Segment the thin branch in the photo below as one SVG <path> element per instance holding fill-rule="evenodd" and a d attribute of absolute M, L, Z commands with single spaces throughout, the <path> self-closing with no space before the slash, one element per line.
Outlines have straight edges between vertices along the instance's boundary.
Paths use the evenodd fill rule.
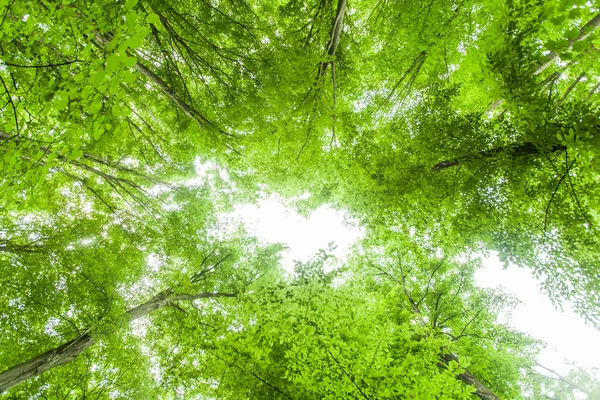
<path fill-rule="evenodd" d="M 61 63 L 52 64 L 38 65 L 24 65 L 11 63 L 4 61 L 0 61 L 2 63 L 8 66 L 20 68 L 31 68 L 35 69 L 48 68 L 54 68 L 63 66 L 83 61 L 76 59 L 74 60 Z"/>
<path fill-rule="evenodd" d="M 600 87 L 600 82 L 599 82 L 591 89 L 585 99 L 585 101 L 589 101 L 589 100 L 592 96 Z"/>
<path fill-rule="evenodd" d="M 588 395 L 588 396 L 591 395 L 591 392 L 574 383 L 568 379 L 551 369 L 542 365 L 537 362 L 536 361 L 536 366 L 537 366 L 557 376 L 556 380 L 557 379 L 564 382 L 568 385 L 575 389 L 580 391 Z M 553 377 L 549 377 L 547 378 L 551 378 Z"/>
<path fill-rule="evenodd" d="M 458 336 L 454 339 L 456 340 L 460 339 L 464 334 L 469 325 L 475 320 L 484 309 L 486 307 L 481 307 L 477 312 L 465 325 Z"/>
<path fill-rule="evenodd" d="M 215 269 L 223 262 L 228 259 L 231 255 L 232 254 L 228 254 L 220 260 L 210 268 L 206 268 L 201 271 L 194 274 L 190 279 L 191 283 L 196 283 L 200 281 L 205 275 Z M 210 255 L 206 257 L 203 260 L 201 265 L 202 267 Z"/>
<path fill-rule="evenodd" d="M 11 105 L 13 112 L 15 121 L 15 125 L 17 133 L 18 134 L 20 130 L 19 127 L 18 115 L 17 111 L 16 106 L 13 101 L 10 92 L 7 87 L 5 82 L 1 76 L 0 77 L 0 82 L 4 88 L 9 102 Z"/>
<path fill-rule="evenodd" d="M 322 341 L 320 337 L 319 337 L 316 332 L 315 334 L 319 340 L 324 345 L 325 349 L 334 361 L 344 374 L 351 382 L 354 386 L 365 399 L 369 400 L 369 398 L 358 385 L 352 377 L 341 364 L 337 359 L 331 352 L 326 344 Z"/>
<path fill-rule="evenodd" d="M 581 214 L 591 228 L 593 225 L 583 210 L 578 197 L 575 190 L 570 174 L 569 174 L 567 170 L 567 177 L 569 185 L 570 185 L 571 191 Z M 568 152 L 565 148 L 565 164 L 569 163 L 568 162 Z"/>
<path fill-rule="evenodd" d="M 426 297 L 431 287 L 431 282 L 436 272 L 444 265 L 445 261 L 445 259 L 438 264 L 432 272 L 429 278 L 426 288 L 425 292 L 423 295 L 416 304 L 418 308 L 421 303 Z"/>
<path fill-rule="evenodd" d="M 567 89 L 560 101 L 559 100 L 558 105 L 562 104 L 566 99 L 577 84 L 585 77 L 586 73 L 584 72 L 583 71 Z"/>
<path fill-rule="evenodd" d="M 549 210 L 553 200 L 560 186 L 564 179 L 568 174 L 569 171 L 574 164 L 575 164 L 576 160 L 573 160 L 573 161 L 567 168 L 565 172 L 561 177 L 553 192 L 545 211 L 544 226 L 544 232 L 546 232 L 548 216 L 549 214 Z"/>

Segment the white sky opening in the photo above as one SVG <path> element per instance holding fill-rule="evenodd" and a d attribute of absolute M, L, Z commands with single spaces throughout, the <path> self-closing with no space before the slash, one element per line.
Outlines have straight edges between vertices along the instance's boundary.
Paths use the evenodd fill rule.
<path fill-rule="evenodd" d="M 546 295 L 542 294 L 536 281 L 529 270 L 516 267 L 504 269 L 497 255 L 493 253 L 484 260 L 484 268 L 477 271 L 475 277 L 477 286 L 488 288 L 501 288 L 504 292 L 515 295 L 522 302 L 508 315 L 501 316 L 500 323 L 506 323 L 515 329 L 526 333 L 547 343 L 547 347 L 543 349 L 538 360 L 543 365 L 565 375 L 573 366 L 579 366 L 591 373 L 594 368 L 600 369 L 600 355 L 595 350 L 600 342 L 600 332 L 584 322 L 583 318 L 574 313 L 568 304 L 564 306 L 564 313 L 556 310 Z M 258 201 L 258 205 L 239 205 L 229 217 L 242 221 L 249 232 L 265 242 L 278 242 L 289 246 L 283 257 L 283 266 L 288 272 L 293 270 L 294 260 L 306 261 L 320 249 L 327 248 L 332 241 L 337 247 L 334 253 L 341 264 L 346 260 L 353 244 L 364 235 L 363 230 L 350 220 L 344 212 L 324 206 L 314 211 L 307 219 L 283 204 L 274 196 Z M 593 375 L 599 375 L 597 370 Z"/>
<path fill-rule="evenodd" d="M 287 245 L 288 249 L 283 254 L 282 266 L 289 272 L 293 271 L 294 261 L 308 261 L 318 250 L 327 248 L 329 243 L 333 242 L 337 247 L 333 253 L 340 262 L 344 262 L 353 244 L 363 236 L 363 231 L 346 218 L 345 213 L 326 206 L 321 207 L 312 213 L 307 219 L 281 203 L 274 195 L 270 197 L 259 201 L 258 205 L 248 204 L 237 206 L 232 217 L 241 219 L 249 233 L 266 242 L 278 242 Z"/>

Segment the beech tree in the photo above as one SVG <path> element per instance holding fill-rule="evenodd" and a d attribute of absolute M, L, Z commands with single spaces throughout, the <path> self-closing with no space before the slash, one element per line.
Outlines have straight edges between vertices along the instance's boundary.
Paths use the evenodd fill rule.
<path fill-rule="evenodd" d="M 568 300 L 582 317 L 597 327 L 600 321 L 598 145 L 600 72 L 598 62 L 600 11 L 594 3 L 577 0 L 467 0 L 459 2 L 331 0 L 127 1 L 99 2 L 0 0 L 0 283 L 0 391 L 10 398 L 332 398 L 565 399 L 600 396 L 595 374 L 575 368 L 564 376 L 535 360 L 542 343 L 498 323 L 498 315 L 517 301 L 501 293 L 476 288 L 473 279 L 479 253 L 496 250 L 505 264 L 528 268 L 557 307 Z M 331 254 L 325 249 L 290 273 L 281 266 L 282 245 L 263 243 L 223 217 L 227 211 L 274 193 L 303 214 L 325 205 L 346 211 L 366 232 L 346 263 L 331 271 Z"/>

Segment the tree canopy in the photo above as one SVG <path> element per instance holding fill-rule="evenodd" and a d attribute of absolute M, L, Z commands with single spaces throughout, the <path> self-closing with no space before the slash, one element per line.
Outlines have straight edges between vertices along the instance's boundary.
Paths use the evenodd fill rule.
<path fill-rule="evenodd" d="M 0 390 L 7 398 L 322 399 L 600 399 L 600 386 L 592 372 L 576 369 L 563 376 L 535 361 L 543 343 L 498 321 L 518 300 L 498 291 L 480 289 L 473 281 L 482 254 L 495 250 L 506 265 L 528 268 L 557 307 L 569 302 L 589 324 L 600 328 L 600 166 L 599 5 L 580 0 L 395 1 L 331 0 L 131 0 L 105 1 L 0 0 L 0 281 Z M 283 244 L 262 242 L 237 225 L 224 223 L 222 216 L 241 204 L 250 203 L 275 193 L 305 215 L 325 204 L 347 212 L 366 232 L 344 263 L 333 269 L 331 249 L 323 249 L 307 262 L 297 262 L 292 273 L 282 267 Z"/>

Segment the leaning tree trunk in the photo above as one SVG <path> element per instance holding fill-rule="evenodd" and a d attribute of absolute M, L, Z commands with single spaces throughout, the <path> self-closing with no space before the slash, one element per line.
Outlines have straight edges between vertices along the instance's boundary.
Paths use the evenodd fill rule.
<path fill-rule="evenodd" d="M 191 105 L 189 104 L 182 98 L 161 78 L 149 68 L 140 61 L 141 57 L 136 54 L 132 54 L 139 60 L 135 63 L 134 68 L 143 75 L 159 88 L 160 91 L 175 103 L 180 110 L 188 117 L 196 122 L 200 127 L 207 126 L 211 127 L 222 134 L 229 135 L 225 131 L 219 128 L 211 121 Z M 103 35 L 96 33 L 95 38 L 100 46 L 106 46 L 115 36 L 111 33 L 107 33 Z"/>
<path fill-rule="evenodd" d="M 344 19 L 347 7 L 347 0 L 338 0 L 336 12 L 331 29 L 330 38 L 326 46 L 327 55 L 331 57 L 335 56 L 337 49 L 339 45 L 344 24 Z M 332 74 L 334 74 L 334 65 L 333 61 L 328 61 L 320 64 L 319 67 L 318 78 L 321 78 L 326 72 L 329 65 L 332 65 Z M 331 79 L 335 79 L 333 75 Z"/>
<path fill-rule="evenodd" d="M 456 378 L 475 389 L 473 394 L 477 396 L 482 400 L 500 400 L 500 398 L 480 380 L 476 377 L 466 368 L 462 373 L 457 375 Z M 418 304 L 413 297 L 406 285 L 406 277 L 402 271 L 401 281 L 391 277 L 401 285 L 404 292 L 408 299 L 412 309 L 418 318 L 417 320 L 420 325 L 424 327 L 427 325 L 423 317 Z M 446 352 L 442 347 L 439 358 L 441 362 L 440 365 L 447 365 L 451 361 L 460 362 L 456 355 Z"/>
<path fill-rule="evenodd" d="M 556 152 L 566 150 L 565 146 L 559 144 L 555 144 L 549 148 L 539 147 L 529 141 L 522 144 L 493 148 L 489 150 L 482 151 L 478 153 L 457 158 L 449 160 L 445 160 L 438 163 L 432 167 L 432 171 L 438 171 L 465 163 L 471 160 L 491 158 L 503 154 L 512 157 L 533 155 Z"/>
<path fill-rule="evenodd" d="M 576 38 L 568 40 L 566 48 L 562 51 L 570 50 L 576 42 L 580 42 L 588 38 L 594 31 L 600 27 L 600 14 L 597 14 L 581 28 L 580 33 Z M 543 59 L 541 63 L 538 64 L 532 74 L 536 76 L 540 74 L 559 59 L 559 54 L 551 51 L 550 54 Z M 500 106 L 504 102 L 504 98 L 499 98 L 488 108 L 487 112 L 490 113 Z"/>
<path fill-rule="evenodd" d="M 67 364 L 75 360 L 78 356 L 95 343 L 98 337 L 107 332 L 86 332 L 78 337 L 46 352 L 32 358 L 5 371 L 0 373 L 0 393 L 4 393 L 11 388 L 20 383 L 37 376 L 56 367 Z M 163 307 L 175 301 L 189 301 L 202 298 L 219 297 L 235 297 L 237 294 L 229 293 L 202 293 L 194 295 L 175 295 L 170 288 L 158 294 L 148 301 L 138 306 L 127 311 L 124 320 L 127 323 L 147 315 L 153 311 Z"/>

